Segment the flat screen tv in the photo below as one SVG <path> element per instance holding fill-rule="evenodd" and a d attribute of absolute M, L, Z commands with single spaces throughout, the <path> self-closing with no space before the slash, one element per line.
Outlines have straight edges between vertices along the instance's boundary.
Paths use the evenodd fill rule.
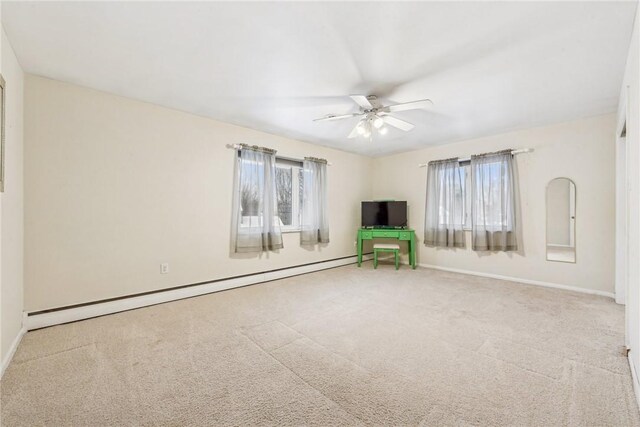
<path fill-rule="evenodd" d="M 363 201 L 361 211 L 362 227 L 378 227 L 382 228 L 387 227 L 392 228 L 403 227 L 407 226 L 407 201 Z"/>

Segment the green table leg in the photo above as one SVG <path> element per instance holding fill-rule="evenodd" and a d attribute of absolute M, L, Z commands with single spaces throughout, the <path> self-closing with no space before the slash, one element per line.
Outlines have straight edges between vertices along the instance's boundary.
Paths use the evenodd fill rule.
<path fill-rule="evenodd" d="M 416 250 L 415 233 L 411 233 L 410 244 L 410 263 L 412 267 L 412 269 L 416 269 Z"/>
<path fill-rule="evenodd" d="M 360 232 L 358 232 L 357 245 L 358 266 L 359 267 L 361 267 L 362 262 L 363 244 L 363 240 L 362 240 Z"/>

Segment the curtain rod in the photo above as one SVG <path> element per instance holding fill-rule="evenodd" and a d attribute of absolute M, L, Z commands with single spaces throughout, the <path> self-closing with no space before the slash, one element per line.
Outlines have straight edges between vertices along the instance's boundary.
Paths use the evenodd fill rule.
<path fill-rule="evenodd" d="M 534 149 L 532 148 L 523 148 L 521 149 L 516 149 L 511 151 L 512 156 L 513 155 L 519 154 L 530 153 L 534 151 Z M 467 157 L 465 158 L 459 158 L 458 161 L 461 162 L 466 162 L 471 160 L 471 157 Z M 428 163 L 423 163 L 418 165 L 420 168 L 428 166 Z"/>
<path fill-rule="evenodd" d="M 241 144 L 227 144 L 226 147 L 230 149 L 238 150 L 242 148 L 244 146 Z M 303 163 L 303 159 L 299 159 L 290 157 L 282 156 L 275 156 L 282 159 L 299 162 Z M 333 164 L 330 162 L 325 163 L 329 166 Z M 323 160 L 325 159 L 321 159 L 319 160 Z"/>

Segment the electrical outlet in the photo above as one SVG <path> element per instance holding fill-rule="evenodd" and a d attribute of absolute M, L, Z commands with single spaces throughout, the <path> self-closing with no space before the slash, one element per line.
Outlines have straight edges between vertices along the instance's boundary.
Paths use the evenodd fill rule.
<path fill-rule="evenodd" d="M 169 272 L 169 264 L 167 263 L 162 263 L 160 266 L 160 273 L 163 274 L 168 274 Z"/>

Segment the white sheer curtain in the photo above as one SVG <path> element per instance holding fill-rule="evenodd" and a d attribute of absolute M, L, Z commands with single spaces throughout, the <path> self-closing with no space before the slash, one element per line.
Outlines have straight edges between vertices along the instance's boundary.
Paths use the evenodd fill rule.
<path fill-rule="evenodd" d="M 232 221 L 232 234 L 231 238 L 232 250 L 237 253 L 258 252 L 283 248 L 283 244 L 277 207 L 275 171 L 275 151 L 259 147 L 242 145 L 241 149 L 236 151 L 236 156 Z"/>
<path fill-rule="evenodd" d="M 325 159 L 305 158 L 303 164 L 303 194 L 301 210 L 301 244 L 329 243 L 329 227 L 327 209 L 327 182 L 326 169 L 327 163 Z"/>
<path fill-rule="evenodd" d="M 424 242 L 426 246 L 441 247 L 450 247 L 465 248 L 465 239 L 463 227 L 464 222 L 464 186 L 465 178 L 463 169 L 459 165 L 458 158 L 430 162 L 428 166 L 426 208 Z"/>
<path fill-rule="evenodd" d="M 514 160 L 510 150 L 505 150 L 500 152 L 471 156 L 471 167 L 472 245 L 474 251 L 514 251 L 518 250 L 516 226 L 517 200 L 516 196 L 517 178 L 514 167 Z"/>

